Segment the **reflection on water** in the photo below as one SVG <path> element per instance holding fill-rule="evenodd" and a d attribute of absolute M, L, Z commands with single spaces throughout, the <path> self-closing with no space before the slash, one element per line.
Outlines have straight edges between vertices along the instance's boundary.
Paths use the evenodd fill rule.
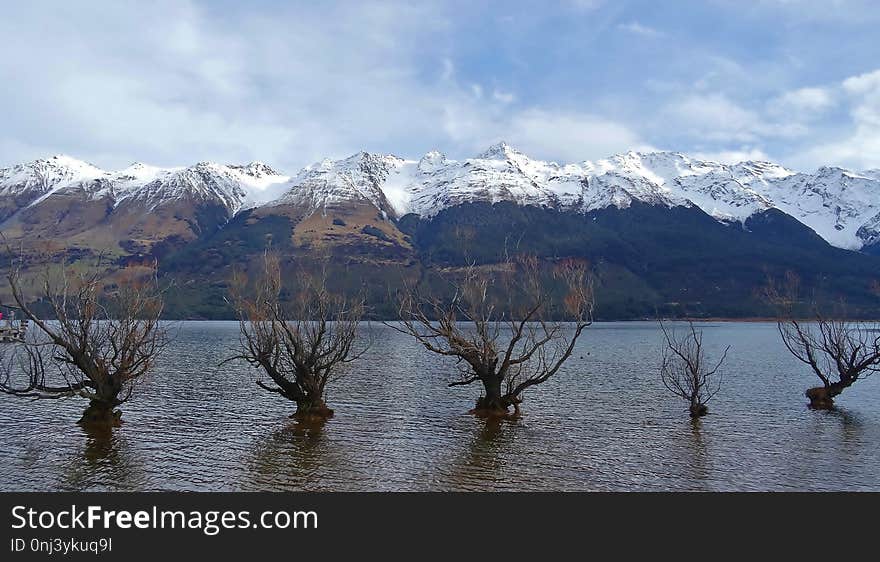
<path fill-rule="evenodd" d="M 466 414 L 479 388 L 446 388 L 454 363 L 431 356 L 402 335 L 379 325 L 370 353 L 330 390 L 329 400 L 337 415 L 322 425 L 306 424 L 289 418 L 296 406 L 254 386 L 252 369 L 244 365 L 220 364 L 236 343 L 236 323 L 181 323 L 177 339 L 139 396 L 124 407 L 123 427 L 110 431 L 87 430 L 75 424 L 84 405 L 74 400 L 35 402 L 0 396 L 0 489 L 7 490 L 842 490 L 880 490 L 880 377 L 859 382 L 839 399 L 840 409 L 816 412 L 806 408 L 803 390 L 814 381 L 780 346 L 773 324 L 706 324 L 704 341 L 710 353 L 731 344 L 723 390 L 711 403 L 709 416 L 691 421 L 680 402 L 668 396 L 656 373 L 660 336 L 652 323 L 597 324 L 589 329 L 568 365 L 552 380 L 525 395 L 523 420 L 480 420 Z"/>
<path fill-rule="evenodd" d="M 484 420 L 474 419 L 473 437 L 469 440 L 464 459 L 467 466 L 475 467 L 491 471 L 497 471 L 504 459 L 498 455 L 512 445 L 519 422 L 499 419 L 488 419 Z"/>
<path fill-rule="evenodd" d="M 262 489 L 295 490 L 303 489 L 312 490 L 321 488 L 321 472 L 336 472 L 339 468 L 338 458 L 332 451 L 328 451 L 323 434 L 326 422 L 307 422 L 291 419 L 282 423 L 281 427 L 258 439 L 253 449 L 253 458 L 249 460 L 248 482 L 245 488 Z"/>
<path fill-rule="evenodd" d="M 140 465 L 131 449 L 127 446 L 125 437 L 118 431 L 108 428 L 83 427 L 78 425 L 70 429 L 71 439 L 81 442 L 81 449 L 64 464 L 59 489 L 68 491 L 105 489 L 103 481 L 113 482 L 111 488 L 123 490 L 139 490 L 146 484 Z"/>
<path fill-rule="evenodd" d="M 479 490 L 482 482 L 503 482 L 505 478 L 505 451 L 509 451 L 514 445 L 516 434 L 522 427 L 520 421 L 497 419 L 473 419 L 472 423 L 473 427 L 463 447 L 453 454 L 447 465 L 440 467 L 438 483 L 445 489 Z"/>
<path fill-rule="evenodd" d="M 694 488 L 704 489 L 704 484 L 709 474 L 708 459 L 709 461 L 708 449 L 708 445 L 703 436 L 702 430 L 702 426 L 705 420 L 702 418 L 691 418 L 687 420 L 688 430 L 683 437 L 683 441 L 685 445 L 683 448 L 687 457 L 682 461 L 681 465 L 686 467 L 687 473 L 686 479 L 694 482 Z"/>

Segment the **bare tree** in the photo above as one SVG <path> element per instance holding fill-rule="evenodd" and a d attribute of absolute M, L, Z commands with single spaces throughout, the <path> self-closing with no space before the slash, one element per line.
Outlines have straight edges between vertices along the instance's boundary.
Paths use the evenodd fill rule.
<path fill-rule="evenodd" d="M 240 352 L 226 361 L 243 360 L 262 371 L 271 383 L 256 379 L 257 386 L 297 403 L 296 417 L 302 419 L 325 419 L 333 416 L 333 410 L 327 407 L 324 396 L 327 383 L 342 374 L 340 367 L 361 357 L 367 348 L 366 344 L 358 346 L 360 322 L 364 312 L 364 298 L 350 299 L 331 293 L 326 286 L 326 273 L 317 276 L 303 273 L 290 300 L 282 301 L 282 278 L 280 257 L 267 251 L 262 259 L 262 269 L 252 283 L 245 275 L 236 274 L 231 285 L 232 300 L 240 321 Z"/>
<path fill-rule="evenodd" d="M 707 404 L 721 388 L 722 376 L 720 369 L 731 346 L 726 347 L 719 361 L 713 365 L 707 360 L 703 346 L 703 333 L 695 328 L 693 322 L 688 321 L 688 328 L 682 335 L 667 329 L 661 320 L 660 325 L 665 340 L 660 369 L 661 380 L 669 391 L 688 402 L 690 416 L 695 419 L 708 413 Z"/>
<path fill-rule="evenodd" d="M 165 300 L 153 267 L 147 275 L 133 271 L 117 272 L 116 284 L 109 282 L 109 273 L 100 258 L 90 267 L 60 265 L 59 269 L 45 268 L 39 280 L 38 298 L 49 308 L 54 320 L 41 319 L 33 310 L 24 291 L 20 265 L 13 265 L 7 279 L 17 308 L 40 330 L 30 331 L 20 343 L 4 347 L 0 391 L 11 395 L 40 399 L 53 399 L 78 396 L 90 401 L 81 419 L 81 424 L 119 425 L 121 412 L 115 408 L 130 400 L 139 382 L 152 371 L 159 353 L 167 342 L 167 331 L 159 322 Z"/>
<path fill-rule="evenodd" d="M 553 310 L 549 290 L 542 281 L 539 261 L 534 256 L 523 256 L 516 259 L 508 259 L 499 266 L 481 268 L 474 265 L 466 267 L 461 282 L 453 283 L 454 295 L 448 300 L 423 295 L 415 288 L 407 286 L 402 293 L 399 306 L 400 323 L 390 326 L 417 339 L 428 351 L 458 359 L 459 379 L 449 383 L 450 387 L 481 383 L 484 391 L 472 413 L 482 416 L 506 416 L 512 405 L 515 417 L 519 415 L 523 392 L 530 387 L 543 383 L 556 374 L 573 352 L 576 342 L 586 327 L 591 326 L 594 303 L 591 278 L 586 262 L 571 259 L 560 262 L 554 269 L 554 279 L 564 285 L 565 297 L 558 310 Z M 553 313 L 564 314 L 574 323 L 570 328 L 560 322 L 547 319 Z"/>
<path fill-rule="evenodd" d="M 812 407 L 818 409 L 833 409 L 834 398 L 857 381 L 880 370 L 880 324 L 847 320 L 845 303 L 841 301 L 836 313 L 831 317 L 824 315 L 815 299 L 805 304 L 810 317 L 803 319 L 798 318 L 795 309 L 799 299 L 800 287 L 799 279 L 792 273 L 788 273 L 782 286 L 772 282 L 768 286 L 767 294 L 772 303 L 777 305 L 779 312 L 777 326 L 784 345 L 795 358 L 808 366 L 821 381 L 823 386 L 809 388 L 805 393 Z"/>

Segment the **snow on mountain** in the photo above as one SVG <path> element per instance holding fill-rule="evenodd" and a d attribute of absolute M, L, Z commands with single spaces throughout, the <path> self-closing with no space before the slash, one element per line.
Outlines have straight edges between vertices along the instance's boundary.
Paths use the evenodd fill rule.
<path fill-rule="evenodd" d="M 162 168 L 149 165 L 139 162 L 135 162 L 123 169 L 109 174 L 115 183 L 126 189 L 135 189 L 139 186 L 147 184 L 182 169 L 183 168 Z"/>
<path fill-rule="evenodd" d="M 268 204 L 272 206 L 283 205 L 296 205 L 314 209 L 324 209 L 345 202 L 367 202 L 384 212 L 394 212 L 384 191 L 383 186 L 393 193 L 396 177 L 388 182 L 389 175 L 397 174 L 408 162 L 391 155 L 381 155 L 361 152 L 339 161 L 326 160 L 306 167 L 297 175 L 291 179 L 284 194 Z M 395 192 L 391 198 L 400 197 Z"/>
<path fill-rule="evenodd" d="M 118 202 L 139 202 L 149 208 L 183 199 L 207 202 L 218 202 L 228 209 L 231 216 L 248 206 L 254 206 L 273 198 L 265 192 L 271 192 L 272 186 L 283 184 L 288 178 L 279 174 L 264 164 L 255 163 L 244 166 L 229 166 L 206 162 L 202 162 L 186 168 L 159 169 L 142 166 L 130 174 L 131 168 L 125 169 L 133 178 L 123 185 L 127 188 L 118 195 Z M 123 173 L 122 178 L 130 177 Z"/>
<path fill-rule="evenodd" d="M 411 212 L 428 218 L 448 207 L 471 201 L 510 201 L 521 204 L 578 209 L 585 212 L 613 205 L 624 208 L 635 201 L 669 205 L 695 204 L 692 199 L 709 199 L 725 190 L 719 187 L 712 189 L 690 179 L 716 172 L 715 183 L 748 182 L 757 178 L 752 170 L 729 170 L 719 164 L 697 161 L 677 153 L 640 154 L 632 152 L 597 161 L 563 165 L 531 159 L 506 143 L 498 143 L 476 157 L 461 161 L 453 160 L 436 151 L 430 152 L 418 161 L 361 153 L 340 161 L 326 160 L 306 168 L 291 180 L 289 190 L 275 203 L 294 202 L 309 204 L 317 208 L 353 197 L 364 198 L 376 203 L 385 199 L 398 217 Z M 750 193 L 745 197 L 750 201 L 757 197 Z"/>
<path fill-rule="evenodd" d="M 624 209 L 634 202 L 668 206 L 696 206 L 722 222 L 744 221 L 756 213 L 776 208 L 796 218 L 834 245 L 852 250 L 880 241 L 880 171 L 857 173 L 835 168 L 821 168 L 814 174 L 798 173 L 771 162 L 748 161 L 730 165 L 696 159 L 677 152 L 625 153 L 597 161 L 563 164 L 532 159 L 502 141 L 473 158 L 455 161 L 434 150 L 417 161 L 363 152 L 339 161 L 326 160 L 308 167 L 290 180 L 286 194 L 270 204 L 294 203 L 320 209 L 350 200 L 367 200 L 384 212 L 390 211 L 398 217 L 411 212 L 428 218 L 448 207 L 475 201 L 495 202 L 503 201 L 587 212 L 612 206 Z"/>
<path fill-rule="evenodd" d="M 282 195 L 287 188 L 286 183 L 290 180 L 289 176 L 282 174 L 263 162 L 252 162 L 245 165 L 229 165 L 228 168 L 236 175 L 236 179 L 244 189 L 246 193 L 245 198 L 241 202 L 240 209 L 255 207 L 271 201 Z"/>
<path fill-rule="evenodd" d="M 162 168 L 136 162 L 121 170 L 109 172 L 65 155 L 58 156 L 0 169 L 0 196 L 11 196 L 23 200 L 24 205 L 34 206 L 54 195 L 77 195 L 90 199 L 109 197 L 117 206 L 123 202 L 144 204 L 147 210 L 185 198 L 222 204 L 228 209 L 230 216 L 246 207 L 260 205 L 275 198 L 282 192 L 277 188 L 290 179 L 280 174 L 267 165 L 259 162 L 242 165 L 226 165 L 204 162 L 188 167 Z"/>
<path fill-rule="evenodd" d="M 880 206 L 880 178 L 838 168 L 822 167 L 814 174 L 794 174 L 768 185 L 768 197 L 775 207 L 793 216 L 814 230 L 827 241 L 833 245 L 854 250 L 879 241 L 878 229 Z"/>
<path fill-rule="evenodd" d="M 54 195 L 74 194 L 86 198 L 109 198 L 114 205 L 138 203 L 148 210 L 184 199 L 222 204 L 230 216 L 244 209 L 259 206 L 296 205 L 319 211 L 352 202 L 369 203 L 390 218 L 412 213 L 428 218 L 447 208 L 467 202 L 511 202 L 587 212 L 612 206 L 625 208 L 636 202 L 667 206 L 695 206 L 723 222 L 743 221 L 755 214 L 775 207 L 801 221 L 833 245 L 854 250 L 880 241 L 880 170 L 857 172 L 826 166 L 811 174 L 796 172 L 770 162 L 748 161 L 730 165 L 693 158 L 678 152 L 629 152 L 594 161 L 564 164 L 533 159 L 502 141 L 473 158 L 454 160 L 435 150 L 415 161 L 388 155 L 361 152 L 341 160 L 325 160 L 307 167 L 291 178 L 258 161 L 238 166 L 203 162 L 188 167 L 162 168 L 136 163 L 121 170 L 109 172 L 62 154 L 0 170 L 0 209 L 4 217 L 27 205 L 33 206 Z"/>
<path fill-rule="evenodd" d="M 96 179 L 105 176 L 105 172 L 90 164 L 62 154 L 17 165 L 0 170 L 0 196 L 20 196 L 30 194 L 36 197 L 45 195 L 68 184 Z"/>
<path fill-rule="evenodd" d="M 111 175 L 115 185 L 120 188 L 117 201 L 139 202 L 150 209 L 182 199 L 189 199 L 207 202 L 218 202 L 228 209 L 231 216 L 244 208 L 256 206 L 274 198 L 278 192 L 272 189 L 285 183 L 289 178 L 280 174 L 265 164 L 256 162 L 245 165 L 224 165 L 208 162 L 201 162 L 187 168 L 158 168 L 138 163 Z"/>
<path fill-rule="evenodd" d="M 546 163 L 531 159 L 505 143 L 498 143 L 476 157 L 460 162 L 443 158 L 444 166 L 420 166 L 415 174 L 416 183 L 410 187 L 410 207 L 397 209 L 398 214 L 413 212 L 423 216 L 430 216 L 447 207 L 473 200 L 492 202 L 511 201 L 521 204 L 552 206 L 558 204 L 558 195 L 554 190 L 559 183 L 550 179 L 550 169 Z"/>
<path fill-rule="evenodd" d="M 502 143 L 475 158 L 460 162 L 447 159 L 441 152 L 430 152 L 418 161 L 404 159 L 391 155 L 378 155 L 362 152 L 342 160 L 325 160 L 307 167 L 299 174 L 291 179 L 287 192 L 271 204 L 297 204 L 320 208 L 330 207 L 348 200 L 368 201 L 381 210 L 398 217 L 408 213 L 432 216 L 444 208 L 475 200 L 495 202 L 505 200 L 515 201 L 521 204 L 538 204 L 555 205 L 559 198 L 552 188 L 539 184 L 537 179 L 546 179 L 544 171 L 545 163 L 533 160 Z"/>

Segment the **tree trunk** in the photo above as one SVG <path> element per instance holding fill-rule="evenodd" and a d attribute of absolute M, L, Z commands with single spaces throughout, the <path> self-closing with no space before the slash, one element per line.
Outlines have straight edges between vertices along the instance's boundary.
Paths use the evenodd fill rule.
<path fill-rule="evenodd" d="M 122 423 L 121 418 L 122 412 L 114 409 L 116 405 L 116 401 L 92 400 L 77 423 L 88 426 L 95 426 L 118 427 Z"/>
<path fill-rule="evenodd" d="M 826 386 L 810 388 L 805 392 L 805 396 L 810 400 L 809 408 L 824 410 L 833 409 L 834 405 L 834 398 L 843 392 L 843 390 L 851 385 L 852 381 L 839 381 Z"/>
<path fill-rule="evenodd" d="M 300 420 L 314 420 L 316 421 L 329 419 L 334 415 L 334 411 L 327 407 L 326 403 L 320 398 L 304 398 L 296 401 L 297 409 L 293 417 Z"/>
<path fill-rule="evenodd" d="M 692 402 L 689 408 L 690 415 L 692 418 L 696 418 L 704 416 L 708 413 L 708 409 L 706 405 L 698 402 Z"/>
<path fill-rule="evenodd" d="M 499 376 L 492 376 L 481 379 L 484 387 L 484 396 L 477 399 L 476 407 L 470 412 L 480 417 L 485 417 L 508 416 L 508 405 L 502 395 L 501 388 L 502 378 Z"/>

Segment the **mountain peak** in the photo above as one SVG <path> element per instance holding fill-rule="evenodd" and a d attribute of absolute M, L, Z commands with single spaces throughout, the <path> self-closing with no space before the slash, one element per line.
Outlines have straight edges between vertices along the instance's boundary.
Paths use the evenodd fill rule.
<path fill-rule="evenodd" d="M 369 158 L 372 154 L 364 150 L 356 152 L 348 157 L 343 159 L 343 161 L 360 161 Z M 330 159 L 331 163 L 334 160 Z"/>
<path fill-rule="evenodd" d="M 101 171 L 101 170 L 92 164 L 63 153 L 58 153 L 46 158 L 37 159 L 29 163 L 31 165 L 41 165 L 58 166 L 75 169 Z"/>
<path fill-rule="evenodd" d="M 324 159 L 318 164 L 321 169 L 335 170 L 352 168 L 364 165 L 370 166 L 382 163 L 399 161 L 401 159 L 395 155 L 364 151 L 362 150 L 340 160 Z"/>
<path fill-rule="evenodd" d="M 816 175 L 821 177 L 834 176 L 841 176 L 845 175 L 849 176 L 853 175 L 853 172 L 837 166 L 821 166 L 816 170 Z"/>
<path fill-rule="evenodd" d="M 446 162 L 446 155 L 436 149 L 428 152 L 419 160 L 418 169 L 423 172 L 431 172 L 443 166 Z"/>
<path fill-rule="evenodd" d="M 82 162 L 82 161 L 67 154 L 63 153 L 57 153 L 46 159 L 52 161 L 67 162 Z"/>
<path fill-rule="evenodd" d="M 524 156 L 524 154 L 514 148 L 505 141 L 501 141 L 492 145 L 486 150 L 477 156 L 478 159 L 506 159 L 512 156 Z"/>
<path fill-rule="evenodd" d="M 262 178 L 272 176 L 280 176 L 281 174 L 267 164 L 261 161 L 254 161 L 243 165 L 229 165 L 228 167 L 255 178 Z"/>
<path fill-rule="evenodd" d="M 114 175 L 132 175 L 141 176 L 143 173 L 163 171 L 172 171 L 180 168 L 162 168 L 139 161 L 135 161 L 125 168 L 118 170 Z"/>
<path fill-rule="evenodd" d="M 9 169 L 15 174 L 27 176 L 39 177 L 44 185 L 54 185 L 94 179 L 106 175 L 105 171 L 91 164 L 65 154 L 57 154 L 46 158 L 42 158 L 19 164 Z"/>

